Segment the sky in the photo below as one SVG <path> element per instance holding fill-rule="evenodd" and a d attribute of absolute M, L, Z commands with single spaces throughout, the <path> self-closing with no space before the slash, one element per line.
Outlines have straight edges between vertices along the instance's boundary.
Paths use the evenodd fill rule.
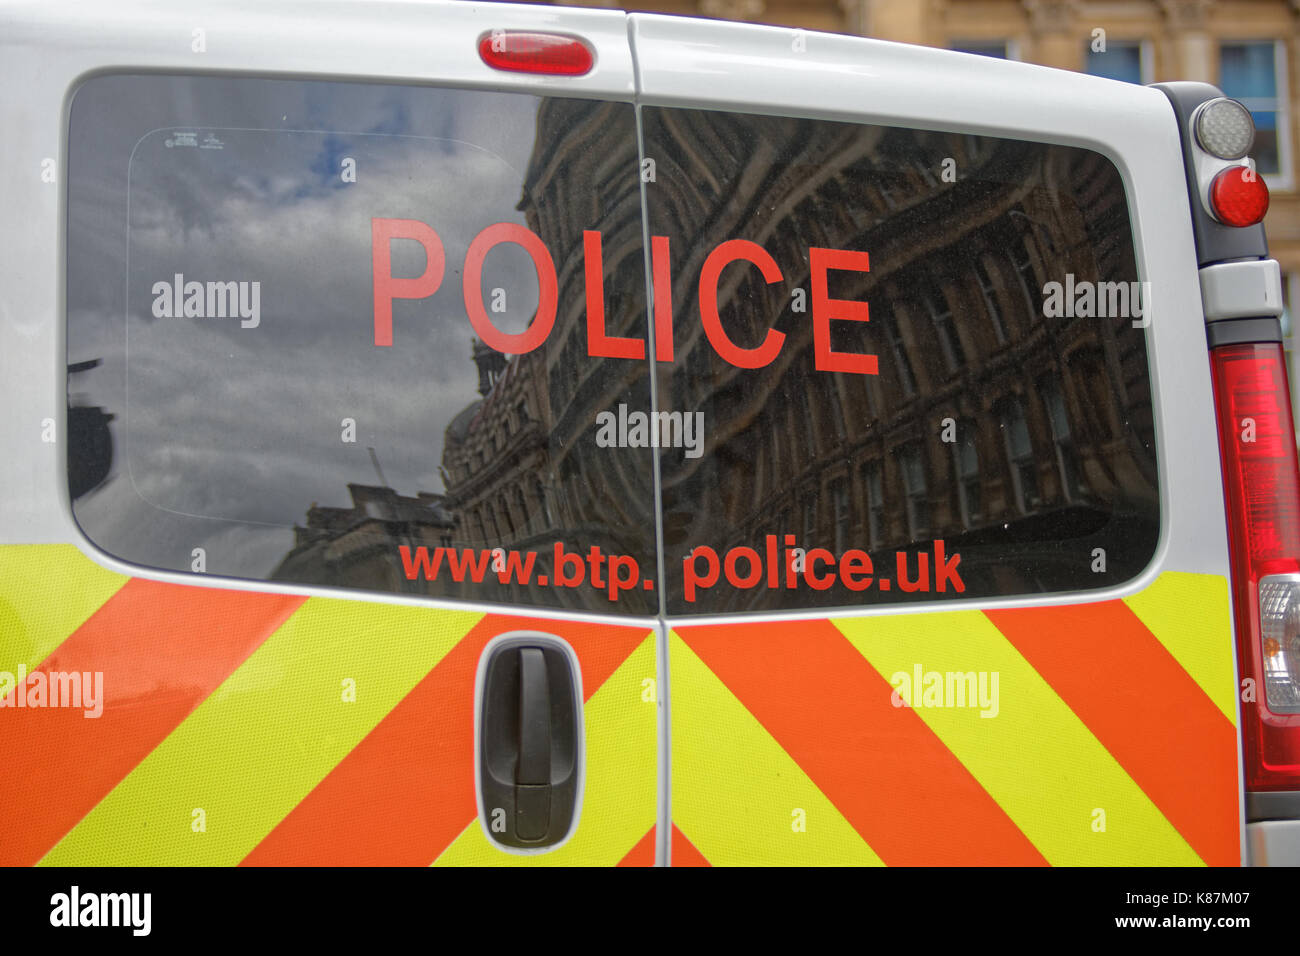
<path fill-rule="evenodd" d="M 525 222 L 516 208 L 533 143 L 538 99 L 524 95 L 351 84 L 221 79 L 175 82 L 156 78 L 108 77 L 89 82 L 76 96 L 70 153 L 69 286 L 69 362 L 101 358 L 102 367 L 73 377 L 73 394 L 114 414 L 117 455 L 109 483 L 77 503 L 76 515 L 93 540 L 122 557 L 167 566 L 188 566 L 191 548 L 206 547 L 211 572 L 267 574 L 292 544 L 291 528 L 311 505 L 350 506 L 346 483 L 379 483 L 365 448 L 375 447 L 389 484 L 404 494 L 444 491 L 438 469 L 444 430 L 453 416 L 479 396 L 460 279 L 465 250 L 481 228 L 498 221 Z M 432 298 L 394 303 L 394 346 L 373 345 L 370 219 L 375 216 L 420 219 L 438 232 L 447 255 L 443 282 Z M 242 329 L 237 318 L 154 318 L 152 285 L 179 272 L 189 281 L 260 281 L 260 325 Z M 484 267 L 484 289 L 504 288 L 507 312 L 495 317 L 502 331 L 518 332 L 528 325 L 536 305 L 536 279 L 523 251 L 509 244 L 491 252 Z M 416 242 L 393 243 L 393 274 L 418 276 L 426 260 Z M 174 145 L 177 130 L 220 141 L 221 150 Z M 356 159 L 356 183 L 342 181 L 342 158 Z M 340 440 L 345 417 L 357 421 L 355 444 Z"/>

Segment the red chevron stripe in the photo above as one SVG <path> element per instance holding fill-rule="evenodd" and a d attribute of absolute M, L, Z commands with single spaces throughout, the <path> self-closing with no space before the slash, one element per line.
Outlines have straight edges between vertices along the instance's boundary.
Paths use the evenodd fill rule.
<path fill-rule="evenodd" d="M 671 839 L 671 867 L 708 867 L 712 865 L 677 826 L 673 823 Z"/>
<path fill-rule="evenodd" d="M 728 624 L 675 630 L 760 722 L 888 865 L 1046 865 L 1043 857 L 962 764 L 911 709 L 891 706 L 892 687 L 827 619 L 795 622 Z M 678 786 L 705 784 L 681 781 Z"/>
<path fill-rule="evenodd" d="M 624 857 L 618 864 L 619 867 L 649 867 L 654 865 L 655 859 L 655 846 L 657 827 L 652 825 L 648 831 Z"/>
<path fill-rule="evenodd" d="M 15 707 L 17 689 L 6 698 L 11 706 L 0 709 L 0 754 L 4 754 L 4 769 L 0 776 L 0 865 L 34 865 L 167 736 L 303 603 L 304 598 L 194 587 L 131 579 L 52 653 L 33 673 L 103 673 L 103 709 L 100 718 L 87 719 L 83 709 Z"/>
<path fill-rule="evenodd" d="M 1081 605 L 989 611 L 987 616 L 1084 723 L 1209 866 L 1239 865 L 1240 860 L 1236 733 L 1230 722 L 1137 616 L 1121 600 Z"/>
<path fill-rule="evenodd" d="M 508 631 L 533 629 L 560 635 L 572 645 L 581 664 L 584 694 L 588 699 L 648 635 L 643 629 L 489 615 L 471 630 L 371 732 L 254 849 L 240 865 L 328 866 L 332 865 L 423 866 L 433 861 L 476 817 L 473 741 L 474 680 L 480 653 L 491 638 Z"/>

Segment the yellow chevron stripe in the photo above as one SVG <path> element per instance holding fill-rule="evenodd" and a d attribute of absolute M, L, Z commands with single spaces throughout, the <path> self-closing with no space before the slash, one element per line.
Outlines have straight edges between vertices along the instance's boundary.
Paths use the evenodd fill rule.
<path fill-rule="evenodd" d="M 0 597 L 0 670 L 15 672 L 23 665 L 29 670 L 35 667 L 122 587 L 128 578 L 101 567 L 86 557 L 74 545 L 0 545 L 0 581 L 4 584 Z"/>
<path fill-rule="evenodd" d="M 44 865 L 236 865 L 484 616 L 480 614 L 314 598 L 306 602 L 40 862 Z M 206 814 L 206 832 L 192 831 L 194 808 Z M 355 680 L 355 703 L 343 701 L 343 680 Z"/>
<path fill-rule="evenodd" d="M 927 671 L 987 671 L 999 673 L 999 710 L 996 718 L 981 718 L 978 708 L 919 707 L 916 711 L 1052 865 L 1198 865 L 1199 857 L 1068 706 L 981 612 L 969 611 L 834 620 L 835 624 L 887 681 L 900 671 L 911 675 L 917 662 Z M 1105 811 L 1105 832 L 1093 831 L 1094 809 Z M 1132 679 L 1131 675 L 1116 674 L 1116 680 Z"/>
<path fill-rule="evenodd" d="M 642 701 L 642 680 L 656 675 L 655 637 L 651 633 L 585 703 L 587 777 L 579 825 L 572 838 L 557 850 L 543 854 L 521 855 L 504 852 L 491 845 L 475 818 L 435 861 L 434 866 L 509 866 L 616 865 L 657 821 L 657 704 Z"/>
<path fill-rule="evenodd" d="M 1229 720 L 1236 727 L 1236 691 L 1234 673 L 1235 637 L 1224 625 L 1230 620 L 1230 597 L 1226 577 L 1215 575 L 1163 572 L 1149 588 L 1123 600 Z"/>
<path fill-rule="evenodd" d="M 672 717 L 672 820 L 712 865 L 884 865 L 880 858 L 772 736 L 675 632 L 670 639 Z M 795 809 L 805 811 L 806 832 L 794 831 Z"/>

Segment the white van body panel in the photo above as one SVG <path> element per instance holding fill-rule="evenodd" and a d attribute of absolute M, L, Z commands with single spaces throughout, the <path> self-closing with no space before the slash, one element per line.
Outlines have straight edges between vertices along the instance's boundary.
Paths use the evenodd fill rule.
<path fill-rule="evenodd" d="M 440 606 L 436 601 L 261 581 L 209 579 L 136 567 L 109 557 L 86 541 L 71 516 L 64 470 L 66 361 L 64 331 L 66 134 L 70 99 L 81 80 L 104 71 L 225 72 L 263 76 L 440 84 L 608 99 L 650 105 L 731 110 L 908 126 L 1057 143 L 1096 150 L 1114 161 L 1126 184 L 1140 278 L 1153 290 L 1148 330 L 1161 500 L 1161 540 L 1146 572 L 1115 589 L 965 603 L 967 607 L 1026 606 L 1102 600 L 1141 591 L 1166 570 L 1229 576 L 1222 482 L 1200 291 L 1179 136 L 1167 98 L 1156 90 L 1024 64 L 870 40 L 770 27 L 599 10 L 410 0 L 290 0 L 272 5 L 249 0 L 183 4 L 122 0 L 109 6 L 26 0 L 0 3 L 0 109 L 7 121 L 6 149 L 0 153 L 0 205 L 8 224 L 0 244 L 0 396 L 5 408 L 0 437 L 9 453 L 0 459 L 0 544 L 72 542 L 95 561 L 120 573 L 191 585 L 292 594 L 329 594 L 356 600 Z M 501 29 L 532 29 L 580 35 L 595 51 L 595 67 L 584 77 L 542 77 L 492 71 L 478 59 L 476 39 L 499 24 Z M 840 612 L 842 616 L 919 612 L 939 607 L 920 603 Z M 663 622 L 548 610 L 547 616 L 659 625 Z M 54 421 L 57 441 L 41 441 L 46 419 Z M 195 30 L 203 30 L 204 52 L 194 52 Z M 667 840 L 667 805 L 661 811 L 661 840 Z M 823 611 L 765 617 L 825 617 Z M 469 606 L 475 610 L 510 611 L 502 606 Z"/>

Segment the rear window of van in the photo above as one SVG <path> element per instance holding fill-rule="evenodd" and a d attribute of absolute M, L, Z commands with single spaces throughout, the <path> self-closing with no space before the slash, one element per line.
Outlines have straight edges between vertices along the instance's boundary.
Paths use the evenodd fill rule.
<path fill-rule="evenodd" d="M 658 107 L 641 110 L 643 152 L 631 104 L 489 91 L 243 78 L 120 75 L 91 78 L 72 101 L 68 219 L 69 481 L 76 521 L 105 552 L 143 567 L 444 599 L 626 614 L 712 614 L 999 598 L 1110 587 L 1138 575 L 1153 555 L 1161 521 L 1145 317 L 1151 295 L 1139 278 L 1123 180 L 1106 156 L 1081 148 L 877 125 Z"/>
<path fill-rule="evenodd" d="M 718 613 L 1027 595 L 1113 586 L 1140 573 L 1154 553 L 1159 530 L 1159 493 L 1144 313 L 1150 294 L 1138 277 L 1124 184 L 1112 161 L 1087 149 L 902 128 L 723 112 L 649 107 L 642 110 L 646 155 L 656 160 L 657 176 L 647 187 L 649 234 L 673 251 L 655 295 L 672 298 L 673 363 L 658 366 L 658 403 L 699 421 L 708 440 L 697 458 L 666 450 L 660 456 L 670 613 Z"/>
<path fill-rule="evenodd" d="M 69 471 L 103 475 L 73 499 L 74 514 L 88 538 L 113 555 L 153 568 L 467 601 L 645 614 L 656 610 L 651 451 L 632 447 L 598 448 L 591 439 L 591 407 L 649 408 L 648 366 L 587 354 L 584 229 L 599 230 L 604 240 L 595 279 L 609 289 L 603 317 L 610 334 L 643 335 L 646 316 L 634 118 L 630 104 L 454 89 L 202 77 L 114 76 L 91 79 L 76 93 L 71 116 L 68 281 L 69 362 L 95 366 L 69 375 L 69 406 L 101 410 L 113 442 L 73 444 Z"/>

